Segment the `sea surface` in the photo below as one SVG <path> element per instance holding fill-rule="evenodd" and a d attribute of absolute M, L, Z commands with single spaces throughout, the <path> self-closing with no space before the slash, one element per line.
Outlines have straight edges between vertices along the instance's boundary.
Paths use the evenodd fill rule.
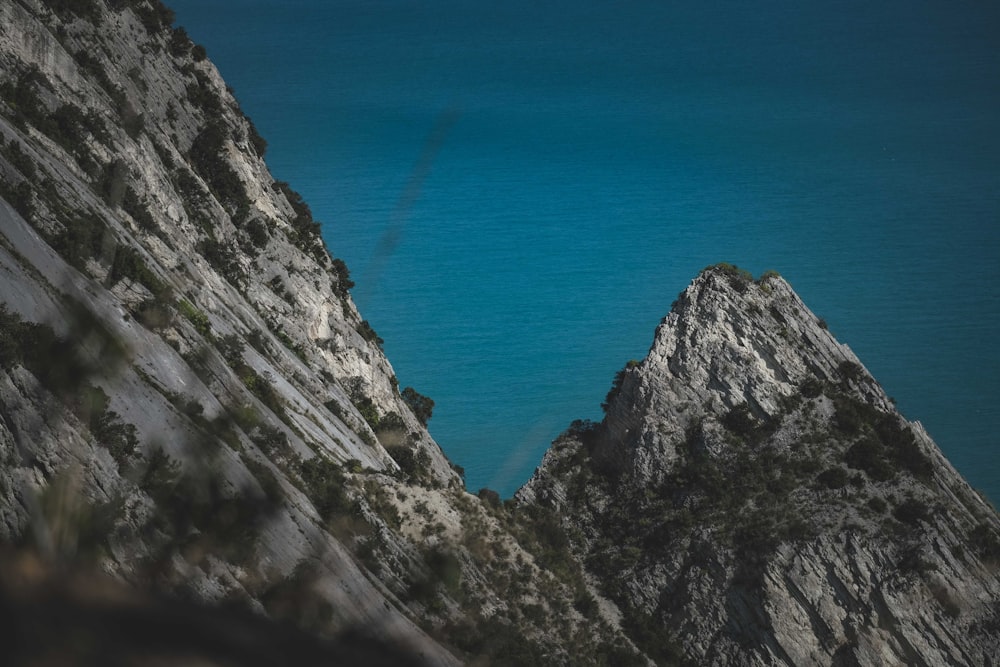
<path fill-rule="evenodd" d="M 677 2 L 670 0 L 503 0 L 168 0 L 181 24 L 208 52 L 269 144 L 267 159 L 276 177 L 291 183 L 310 204 L 333 254 L 346 260 L 357 283 L 353 297 L 380 335 L 400 380 L 436 400 L 430 431 L 451 458 L 465 468 L 468 488 L 492 487 L 508 497 L 528 478 L 552 439 L 576 418 L 601 419 L 600 405 L 615 373 L 628 359 L 641 359 L 675 297 L 704 266 L 726 260 L 753 271 L 778 270 L 865 364 L 909 419 L 919 419 L 973 486 L 1000 500 L 1000 2 L 915 0 L 805 2 L 789 0 Z"/>

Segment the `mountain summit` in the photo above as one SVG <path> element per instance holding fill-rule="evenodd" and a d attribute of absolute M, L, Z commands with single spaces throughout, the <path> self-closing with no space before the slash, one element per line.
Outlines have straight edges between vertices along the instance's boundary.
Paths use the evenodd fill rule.
<path fill-rule="evenodd" d="M 559 518 L 574 556 L 624 615 L 625 624 L 649 655 L 665 662 L 683 658 L 702 664 L 989 664 L 998 647 L 1000 546 L 996 511 L 961 479 L 918 423 L 907 422 L 849 348 L 839 343 L 782 278 L 769 273 L 758 280 L 728 264 L 706 269 L 679 297 L 642 362 L 631 362 L 617 376 L 605 402 L 606 418 L 601 424 L 578 424 L 553 445 L 535 475 L 517 495 L 520 502 L 549 508 Z"/>
<path fill-rule="evenodd" d="M 989 664 L 1000 647 L 1000 522 L 994 509 L 966 485 L 919 425 L 905 421 L 872 377 L 776 274 L 756 279 L 728 264 L 707 269 L 684 291 L 659 329 L 647 359 L 629 363 L 614 380 L 601 424 L 577 422 L 553 444 L 535 475 L 511 501 L 486 488 L 472 495 L 427 430 L 435 402 L 397 379 L 377 335 L 352 302 L 349 268 L 330 253 L 308 206 L 290 185 L 273 179 L 263 158 L 267 147 L 211 62 L 158 0 L 0 0 L 0 541 L 0 606 L 18 621 L 7 625 L 10 664 L 117 662 L 188 664 L 195 660 L 248 664 L 366 661 L 491 665 L 802 664 Z"/>

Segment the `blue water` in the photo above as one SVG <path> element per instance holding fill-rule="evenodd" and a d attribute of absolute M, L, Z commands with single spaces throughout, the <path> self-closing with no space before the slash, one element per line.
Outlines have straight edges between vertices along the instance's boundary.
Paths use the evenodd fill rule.
<path fill-rule="evenodd" d="M 208 51 L 270 145 L 267 159 L 277 177 L 289 181 L 310 203 L 333 253 L 346 260 L 357 283 L 354 298 L 381 336 L 400 380 L 437 401 L 430 430 L 451 458 L 465 468 L 470 489 L 489 486 L 508 496 L 529 476 L 551 439 L 576 418 L 600 418 L 600 404 L 615 372 L 630 358 L 642 358 L 671 302 L 703 266 L 720 261 L 781 272 L 839 337 L 853 348 L 910 419 L 920 419 L 961 473 L 996 501 L 1000 496 L 1000 44 L 1000 5 L 982 0 L 958 4 L 937 0 L 840 1 L 831 3 L 634 0 L 624 2 L 397 0 L 172 0 L 179 21 Z"/>

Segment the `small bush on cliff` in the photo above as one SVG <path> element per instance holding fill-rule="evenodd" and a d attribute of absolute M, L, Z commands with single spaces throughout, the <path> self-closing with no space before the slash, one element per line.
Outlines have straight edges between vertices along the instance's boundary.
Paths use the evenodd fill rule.
<path fill-rule="evenodd" d="M 713 271 L 724 275 L 732 288 L 741 293 L 745 292 L 754 280 L 752 274 L 748 271 L 728 262 L 721 262 L 708 267 L 703 271 Z"/>
<path fill-rule="evenodd" d="M 208 238 L 202 240 L 197 246 L 197 250 L 224 279 L 239 290 L 243 290 L 248 280 L 247 274 L 240 263 L 237 253 L 230 247 L 213 238 Z"/>
<path fill-rule="evenodd" d="M 344 491 L 346 479 L 339 465 L 327 459 L 318 456 L 302 461 L 299 468 L 299 474 L 305 486 L 310 498 L 321 517 L 326 521 L 330 521 L 334 517 L 347 511 L 350 506 L 350 501 Z"/>
<path fill-rule="evenodd" d="M 198 333 L 207 338 L 211 338 L 212 334 L 211 324 L 207 315 L 185 299 L 180 299 L 177 304 L 178 310 L 193 326 Z"/>
<path fill-rule="evenodd" d="M 196 137 L 189 152 L 189 158 L 193 167 L 210 188 L 215 196 L 231 215 L 236 215 L 240 210 L 248 209 L 251 203 L 246 193 L 244 185 L 224 155 L 229 130 L 221 121 L 213 120 L 207 124 L 200 134 Z"/>
<path fill-rule="evenodd" d="M 401 393 L 401 396 L 403 400 L 420 423 L 426 426 L 429 420 L 432 416 L 435 403 L 431 398 L 421 394 L 411 387 L 405 387 Z"/>
<path fill-rule="evenodd" d="M 361 336 L 368 342 L 374 342 L 377 347 L 381 350 L 383 349 L 384 341 L 375 331 L 371 325 L 367 320 L 363 320 L 357 325 L 356 329 Z"/>
<path fill-rule="evenodd" d="M 153 273 L 137 251 L 129 246 L 119 246 L 116 250 L 108 273 L 107 284 L 111 286 L 125 278 L 141 284 L 148 289 L 153 296 L 157 298 L 165 294 L 168 290 L 168 286 Z"/>
<path fill-rule="evenodd" d="M 491 507 L 498 510 L 502 505 L 501 497 L 497 491 L 484 487 L 477 492 L 477 496 L 483 501 Z"/>
<path fill-rule="evenodd" d="M 601 406 L 603 412 L 606 414 L 611 405 L 620 393 L 622 386 L 627 375 L 630 370 L 637 367 L 641 363 L 634 360 L 630 360 L 623 369 L 619 370 L 614 376 L 611 387 L 606 395 L 605 399 Z"/>
<path fill-rule="evenodd" d="M 346 297 L 350 289 L 354 287 L 355 283 L 351 280 L 349 271 L 345 262 L 342 259 L 336 258 L 332 260 L 332 269 L 336 279 L 335 291 L 342 297 Z"/>
<path fill-rule="evenodd" d="M 401 471 L 408 476 L 414 478 L 426 477 L 429 472 L 430 459 L 428 454 L 423 450 L 418 447 L 413 447 L 405 445 L 390 445 L 385 447 L 386 451 L 399 466 Z"/>
<path fill-rule="evenodd" d="M 158 0 L 152 0 L 151 4 L 139 3 L 132 3 L 133 10 L 139 18 L 148 34 L 153 35 L 171 26 L 175 19 L 175 15 L 173 11 L 164 5 Z"/>

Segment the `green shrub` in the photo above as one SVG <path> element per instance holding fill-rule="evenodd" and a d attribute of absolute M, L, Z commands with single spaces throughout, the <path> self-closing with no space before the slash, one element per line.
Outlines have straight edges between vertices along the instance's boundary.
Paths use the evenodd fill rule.
<path fill-rule="evenodd" d="M 867 504 L 870 509 L 879 514 L 884 513 L 888 506 L 885 500 L 878 496 L 874 496 L 870 498 Z"/>
<path fill-rule="evenodd" d="M 260 134 L 253 122 L 247 115 L 245 117 L 247 124 L 248 141 L 253 147 L 258 157 L 264 158 L 267 148 L 267 142 Z"/>
<path fill-rule="evenodd" d="M 141 230 L 151 232 L 155 231 L 157 227 L 155 220 L 149 210 L 147 202 L 131 187 L 126 187 L 124 196 L 122 200 L 122 207 L 135 221 Z"/>
<path fill-rule="evenodd" d="M 121 279 L 126 278 L 140 284 L 151 292 L 154 298 L 158 298 L 166 294 L 169 290 L 168 286 L 153 273 L 137 250 L 128 246 L 117 246 L 114 257 L 111 261 L 111 267 L 108 272 L 107 285 L 112 286 L 118 283 Z"/>
<path fill-rule="evenodd" d="M 176 27 L 172 30 L 168 45 L 171 55 L 177 58 L 181 58 L 189 54 L 191 49 L 192 43 L 186 31 L 183 27 Z"/>
<path fill-rule="evenodd" d="M 263 377 L 250 367 L 245 365 L 236 371 L 241 381 L 247 389 L 285 423 L 289 423 L 289 418 L 285 408 L 284 401 L 267 378 Z"/>
<path fill-rule="evenodd" d="M 158 0 L 152 0 L 150 4 L 132 4 L 133 10 L 139 18 L 144 27 L 149 35 L 154 35 L 171 26 L 175 19 L 175 15 L 173 11 L 164 5 Z"/>
<path fill-rule="evenodd" d="M 207 315 L 193 306 L 190 302 L 184 299 L 180 299 L 177 303 L 178 310 L 194 327 L 196 331 L 204 337 L 211 338 L 212 332 L 210 321 Z"/>
<path fill-rule="evenodd" d="M 259 218 L 254 217 L 248 221 L 244 229 L 244 232 L 252 247 L 257 250 L 261 250 L 265 248 L 270 237 L 267 227 L 263 221 Z"/>
<path fill-rule="evenodd" d="M 776 279 L 781 277 L 777 271 L 771 270 L 765 270 L 757 280 L 757 284 L 762 284 L 771 280 Z"/>
<path fill-rule="evenodd" d="M 245 367 L 244 357 L 245 345 L 237 334 L 230 334 L 217 339 L 215 342 L 216 347 L 228 365 L 239 374 Z"/>
<path fill-rule="evenodd" d="M 292 235 L 292 240 L 300 249 L 311 252 L 317 243 L 322 244 L 320 235 L 321 227 L 313 218 L 311 210 L 300 194 L 292 189 L 286 181 L 276 181 L 272 187 L 276 192 L 281 192 L 291 206 L 295 214 L 291 221 Z"/>
<path fill-rule="evenodd" d="M 114 239 L 101 217 L 90 211 L 78 212 L 62 221 L 63 229 L 48 240 L 51 247 L 62 256 L 65 261 L 79 270 L 84 270 L 87 260 L 102 257 L 106 245 L 109 249 L 115 246 Z"/>
<path fill-rule="evenodd" d="M 499 493 L 494 490 L 484 487 L 477 492 L 477 496 L 482 500 L 495 509 L 502 507 L 502 502 Z"/>
<path fill-rule="evenodd" d="M 422 477 L 427 475 L 430 461 L 429 455 L 425 452 L 416 447 L 411 447 L 404 445 L 387 445 L 385 450 L 399 466 L 402 472 L 411 477 Z"/>
<path fill-rule="evenodd" d="M 287 435 L 284 430 L 261 419 L 259 413 L 252 413 L 253 425 L 242 424 L 244 430 L 252 441 L 268 459 L 274 463 L 283 465 L 289 462 L 297 461 L 297 455 L 292 448 Z M 244 422 L 243 418 L 237 418 L 237 422 Z"/>
<path fill-rule="evenodd" d="M 342 259 L 334 258 L 331 263 L 333 272 L 336 278 L 335 292 L 342 297 L 346 297 L 349 290 L 355 286 L 355 283 L 351 280 L 349 271 L 347 265 Z"/>
<path fill-rule="evenodd" d="M 487 618 L 480 618 L 474 623 L 470 618 L 447 624 L 444 630 L 451 643 L 470 657 L 469 663 L 479 662 L 500 667 L 531 667 L 551 664 L 551 655 L 536 642 L 525 635 L 524 630 L 497 615 Z"/>
<path fill-rule="evenodd" d="M 147 464 L 140 481 L 140 487 L 148 493 L 158 503 L 166 501 L 172 496 L 180 480 L 182 468 L 180 464 L 166 453 L 161 447 L 156 447 L 147 456 Z"/>
<path fill-rule="evenodd" d="M 72 55 L 74 59 L 80 68 L 81 72 L 94 79 L 101 88 L 105 91 L 115 104 L 119 104 L 124 100 L 125 94 L 121 87 L 116 84 L 110 77 L 107 72 L 101 59 L 92 54 L 91 52 L 85 49 L 81 49 Z"/>
<path fill-rule="evenodd" d="M 720 420 L 723 426 L 732 433 L 743 438 L 749 438 L 754 434 L 759 424 L 758 420 L 752 415 L 748 404 L 744 403 L 735 406 L 728 411 Z"/>
<path fill-rule="evenodd" d="M 863 369 L 858 363 L 848 360 L 844 360 L 838 364 L 838 372 L 845 381 L 856 381 L 860 379 L 863 374 Z"/>
<path fill-rule="evenodd" d="M 658 622 L 655 616 L 632 611 L 624 620 L 623 626 L 627 634 L 636 644 L 643 651 L 658 664 L 671 665 L 681 664 L 683 657 L 683 651 L 672 634 L 662 622 Z"/>
<path fill-rule="evenodd" d="M 460 592 L 461 576 L 461 562 L 452 552 L 439 548 L 433 548 L 424 553 L 424 560 L 435 581 L 443 585 L 450 595 L 455 595 Z"/>
<path fill-rule="evenodd" d="M 384 340 L 378 335 L 367 320 L 362 320 L 356 329 L 361 336 L 368 342 L 374 342 L 379 349 L 383 349 Z"/>
<path fill-rule="evenodd" d="M 606 414 L 611 405 L 620 393 L 623 382 L 628 372 L 628 367 L 625 367 L 617 372 L 613 379 L 612 385 L 606 396 L 604 401 L 601 406 L 602 410 Z"/>
<path fill-rule="evenodd" d="M 892 459 L 899 467 L 909 472 L 920 480 L 927 481 L 933 476 L 934 466 L 930 458 L 922 452 L 910 427 L 893 415 L 885 414 L 878 417 L 874 424 L 875 432 Z"/>
<path fill-rule="evenodd" d="M 405 387 L 401 393 L 402 399 L 420 423 L 426 426 L 433 413 L 434 401 L 428 397 L 421 394 L 411 387 Z"/>
<path fill-rule="evenodd" d="M 227 127 L 219 120 L 211 120 L 194 140 L 188 155 L 191 164 L 226 210 L 232 215 L 243 209 L 248 208 L 250 204 L 244 185 L 224 154 L 225 145 L 229 138 Z"/>
<path fill-rule="evenodd" d="M 753 281 L 754 282 L 752 274 L 748 271 L 730 263 L 722 262 L 708 267 L 703 271 L 711 271 L 725 276 L 732 288 L 741 293 L 745 292 Z"/>
<path fill-rule="evenodd" d="M 378 432 L 380 425 L 380 421 L 378 411 L 373 401 L 369 397 L 365 397 L 354 404 L 362 417 L 374 431 Z"/>
<path fill-rule="evenodd" d="M 198 246 L 198 251 L 208 262 L 229 284 L 238 289 L 243 289 L 247 281 L 246 273 L 240 263 L 238 254 L 231 248 L 213 238 L 202 239 Z"/>
<path fill-rule="evenodd" d="M 378 426 L 375 430 L 379 433 L 405 431 L 406 427 L 405 423 L 400 415 L 397 412 L 391 411 L 378 420 Z"/>
<path fill-rule="evenodd" d="M 329 521 L 336 516 L 344 513 L 350 508 L 350 502 L 344 491 L 346 479 L 340 467 L 336 463 L 319 456 L 302 461 L 299 467 L 299 475 L 305 485 L 307 492 L 317 511 L 325 521 Z"/>

